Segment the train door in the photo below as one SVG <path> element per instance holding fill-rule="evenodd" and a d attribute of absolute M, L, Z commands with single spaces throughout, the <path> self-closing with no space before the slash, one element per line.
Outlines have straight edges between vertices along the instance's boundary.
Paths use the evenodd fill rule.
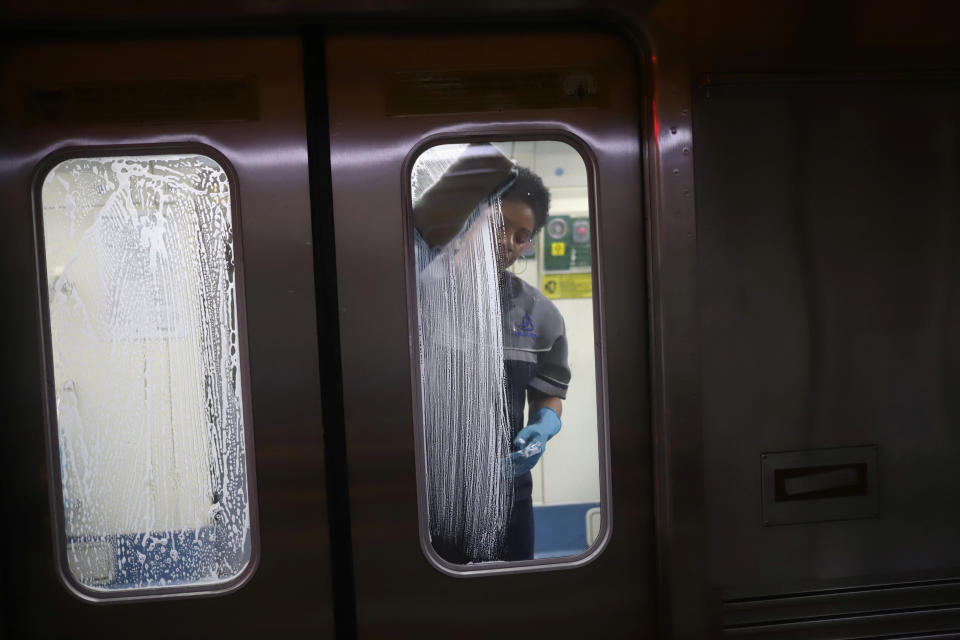
<path fill-rule="evenodd" d="M 638 62 L 627 42 L 602 33 L 474 35 L 333 35 L 325 42 L 346 442 L 359 637 L 490 637 L 502 633 L 543 637 L 653 637 L 655 626 L 655 556 L 648 390 L 647 331 Z M 562 427 L 543 449 L 532 451 L 521 426 L 541 428 L 551 401 L 561 413 Z M 496 417 L 498 402 L 507 405 L 505 440 Z M 522 534 L 510 528 L 524 517 Z"/>
<path fill-rule="evenodd" d="M 16 637 L 102 637 L 115 631 L 145 637 L 286 637 L 333 634 L 327 525 L 301 47 L 297 39 L 228 38 L 51 43 L 8 48 L 4 61 L 2 196 L 4 208 L 6 324 L 22 342 L 7 354 L 17 372 L 9 405 L 15 417 L 2 429 L 4 625 Z"/>
<path fill-rule="evenodd" d="M 958 566 L 956 462 L 960 449 L 956 426 L 956 298 L 958 93 L 955 74 L 899 71 L 862 74 L 831 73 L 809 79 L 802 74 L 714 74 L 697 90 L 697 242 L 703 419 L 707 568 L 717 620 L 726 637 L 811 638 L 916 636 L 941 632 L 955 638 Z M 902 126 L 907 117 L 928 123 L 921 132 Z M 916 50 L 898 57 L 917 66 Z M 925 158 L 920 166 L 905 158 Z"/>

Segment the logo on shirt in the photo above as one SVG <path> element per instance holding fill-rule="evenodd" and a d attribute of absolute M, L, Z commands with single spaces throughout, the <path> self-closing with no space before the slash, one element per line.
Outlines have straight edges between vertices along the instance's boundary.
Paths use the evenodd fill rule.
<path fill-rule="evenodd" d="M 536 338 L 538 335 L 535 330 L 535 326 L 532 317 L 528 314 L 524 314 L 520 327 L 514 329 L 514 335 L 520 337 L 527 337 Z"/>

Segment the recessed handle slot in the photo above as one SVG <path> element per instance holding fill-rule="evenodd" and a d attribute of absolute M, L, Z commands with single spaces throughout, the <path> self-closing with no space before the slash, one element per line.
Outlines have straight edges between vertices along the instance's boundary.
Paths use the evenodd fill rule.
<path fill-rule="evenodd" d="M 867 465 L 863 463 L 778 469 L 774 472 L 775 489 L 775 501 L 780 502 L 861 496 L 868 495 Z"/>

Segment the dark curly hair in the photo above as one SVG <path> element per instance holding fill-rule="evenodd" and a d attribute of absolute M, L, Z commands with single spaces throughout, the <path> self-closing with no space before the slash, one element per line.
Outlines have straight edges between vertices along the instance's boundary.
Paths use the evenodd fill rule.
<path fill-rule="evenodd" d="M 545 186 L 541 178 L 526 167 L 518 166 L 517 176 L 512 185 L 501 194 L 501 200 L 510 200 L 521 201 L 530 207 L 534 215 L 534 235 L 545 225 L 551 199 L 549 190 Z"/>

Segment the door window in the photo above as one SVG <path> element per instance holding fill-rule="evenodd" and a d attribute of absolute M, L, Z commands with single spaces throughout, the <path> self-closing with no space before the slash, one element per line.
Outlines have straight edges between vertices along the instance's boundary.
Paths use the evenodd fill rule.
<path fill-rule="evenodd" d="M 59 465 L 57 520 L 61 526 L 61 567 L 68 581 L 94 597 L 140 590 L 222 585 L 239 577 L 251 563 L 250 490 L 247 469 L 247 412 L 244 407 L 236 255 L 232 210 L 233 186 L 224 168 L 210 157 L 194 154 L 70 158 L 55 165 L 43 178 L 39 201 L 49 337 L 47 342 L 55 455 Z"/>
<path fill-rule="evenodd" d="M 602 501 L 597 396 L 596 305 L 593 293 L 594 253 L 588 170 L 581 154 L 563 141 L 539 140 L 444 144 L 426 149 L 414 162 L 411 173 L 419 352 L 419 384 L 425 476 L 422 508 L 428 509 L 428 548 L 448 564 L 459 565 L 507 561 L 531 561 L 582 556 L 594 542 L 605 505 Z"/>

